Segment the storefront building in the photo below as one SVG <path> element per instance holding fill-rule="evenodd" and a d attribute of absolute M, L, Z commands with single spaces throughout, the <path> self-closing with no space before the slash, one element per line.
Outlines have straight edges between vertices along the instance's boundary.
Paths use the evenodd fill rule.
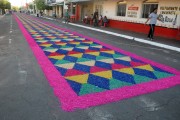
<path fill-rule="evenodd" d="M 146 21 L 149 14 L 154 8 L 158 8 L 158 13 L 160 18 L 163 22 L 158 21 L 156 29 L 155 35 L 160 36 L 178 39 L 180 40 L 179 31 L 180 21 L 180 17 L 179 13 L 180 9 L 180 1 L 178 0 L 128 0 L 120 0 L 122 1 L 116 0 L 96 0 L 94 4 L 94 9 L 98 8 L 102 9 L 100 13 L 104 16 L 106 15 L 110 20 L 109 26 L 114 28 L 118 28 L 138 32 L 147 33 L 148 31 L 148 26 L 144 26 L 145 21 Z"/>
<path fill-rule="evenodd" d="M 180 40 L 180 29 L 179 31 L 180 23 L 180 0 L 71 0 L 71 1 L 76 7 L 75 12 L 77 20 L 81 21 L 85 15 L 91 16 L 97 8 L 99 15 L 106 16 L 110 20 L 109 23 L 109 27 L 120 29 L 128 30 L 137 32 L 146 33 L 147 33 L 149 29 L 147 28 L 150 26 L 144 24 L 147 19 L 147 18 L 150 13 L 154 8 L 158 8 L 158 13 L 160 18 L 162 22 L 158 21 L 155 34 L 158 36 L 166 37 L 175 39 Z"/>
<path fill-rule="evenodd" d="M 51 13 L 49 13 L 51 17 L 52 16 L 56 15 L 57 18 L 59 18 L 63 17 L 63 10 L 64 0 L 47 0 L 47 5 L 52 6 L 53 9 Z M 48 10 L 48 12 L 49 12 L 49 11 Z"/>

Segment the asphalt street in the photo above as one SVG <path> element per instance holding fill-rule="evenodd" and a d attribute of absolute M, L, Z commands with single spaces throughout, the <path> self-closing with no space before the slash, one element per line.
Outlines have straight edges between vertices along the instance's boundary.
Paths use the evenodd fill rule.
<path fill-rule="evenodd" d="M 76 110 L 72 112 L 66 112 L 61 109 L 57 98 L 55 97 L 52 89 L 49 85 L 30 48 L 22 34 L 14 18 L 10 14 L 0 18 L 0 120 L 180 120 L 180 86 L 177 86 L 167 89 L 144 95 L 139 96 L 124 100 L 99 106 L 81 110 Z M 152 60 L 159 63 L 170 66 L 180 71 L 180 53 L 166 49 L 161 48 L 133 41 L 123 38 L 98 32 L 85 29 L 58 22 L 42 19 L 49 22 L 50 22 L 59 26 L 63 28 L 67 28 L 93 38 L 101 40 L 101 41 Z M 170 44 L 178 47 L 180 46 L 180 42 L 175 41 Z M 168 39 L 156 37 L 161 41 L 168 41 L 163 43 L 169 43 L 169 42 Z M 135 35 L 141 37 L 146 37 L 139 34 L 128 32 L 128 34 Z M 117 30 L 112 30 L 117 32 Z"/>

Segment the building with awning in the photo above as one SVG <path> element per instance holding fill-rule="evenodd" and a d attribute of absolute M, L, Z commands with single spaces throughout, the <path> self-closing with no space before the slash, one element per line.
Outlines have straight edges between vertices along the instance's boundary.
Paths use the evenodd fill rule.
<path fill-rule="evenodd" d="M 47 0 L 46 3 L 48 6 L 52 6 L 53 10 L 52 13 L 53 11 L 52 15 L 54 15 L 52 16 L 57 15 L 55 16 L 60 18 L 63 17 L 63 12 L 64 0 Z"/>

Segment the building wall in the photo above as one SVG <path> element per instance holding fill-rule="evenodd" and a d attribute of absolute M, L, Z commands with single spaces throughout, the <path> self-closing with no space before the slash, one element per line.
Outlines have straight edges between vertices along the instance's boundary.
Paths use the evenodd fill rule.
<path fill-rule="evenodd" d="M 144 0 L 126 0 L 127 2 L 126 12 L 126 16 L 125 17 L 117 16 L 117 2 L 121 0 L 102 0 L 100 1 L 96 1 L 94 2 L 93 11 L 95 11 L 95 6 L 98 5 L 102 5 L 103 7 L 103 16 L 105 16 L 106 15 L 109 19 L 123 21 L 131 22 L 136 23 L 144 23 L 146 20 L 147 19 L 141 18 L 142 14 L 142 9 L 143 5 L 142 4 Z M 180 0 L 156 0 L 159 2 L 158 5 L 158 14 L 162 13 L 162 11 L 176 12 L 176 10 L 162 10 L 161 6 L 162 7 L 178 7 L 176 8 L 180 9 Z M 167 21 L 169 20 L 164 21 L 164 23 L 158 21 L 157 25 L 160 26 L 174 28 L 178 28 L 178 27 L 180 23 L 180 15 L 178 15 L 176 24 L 174 26 L 172 21 L 174 21 L 175 17 L 175 16 L 173 13 L 172 15 L 168 14 L 163 14 L 164 19 L 166 17 L 171 20 Z M 137 9 L 139 10 L 128 10 L 129 7 L 133 5 L 139 8 Z M 128 13 L 135 13 L 137 14 L 136 17 L 128 17 Z M 178 11 L 180 11 L 179 9 Z"/>
<path fill-rule="evenodd" d="M 110 18 L 109 26 L 113 28 L 128 30 L 136 32 L 146 33 L 147 35 L 149 28 L 149 26 L 144 24 L 147 19 L 141 17 L 142 15 L 143 1 L 145 0 L 126 0 L 127 2 L 126 12 L 126 16 L 122 17 L 121 16 L 117 16 L 117 2 L 121 0 L 96 0 L 94 3 L 93 8 L 93 10 L 94 12 L 97 5 L 102 5 L 103 12 L 103 16 L 105 16 L 106 15 L 109 20 Z M 176 28 L 180 28 L 180 0 L 150 0 L 153 1 L 158 1 L 158 14 L 162 14 L 162 17 L 164 21 L 164 23 L 158 21 L 156 25 L 160 27 L 156 27 L 155 34 L 157 36 L 165 37 L 180 40 L 180 31 Z M 128 8 L 132 6 L 138 7 L 138 10 L 128 10 Z M 176 22 L 174 22 L 176 17 L 176 13 L 178 13 Z"/>

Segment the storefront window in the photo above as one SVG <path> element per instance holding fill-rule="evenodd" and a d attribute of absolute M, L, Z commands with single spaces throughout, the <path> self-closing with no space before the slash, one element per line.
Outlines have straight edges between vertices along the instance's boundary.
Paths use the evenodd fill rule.
<path fill-rule="evenodd" d="M 121 1 L 117 3 L 117 16 L 126 16 L 126 1 Z"/>
<path fill-rule="evenodd" d="M 75 15 L 76 7 L 76 5 L 73 5 L 73 7 L 72 14 Z"/>
<path fill-rule="evenodd" d="M 148 18 L 149 14 L 154 10 L 152 9 L 158 8 L 158 3 L 151 3 L 147 1 L 143 3 L 142 17 L 143 18 Z"/>

